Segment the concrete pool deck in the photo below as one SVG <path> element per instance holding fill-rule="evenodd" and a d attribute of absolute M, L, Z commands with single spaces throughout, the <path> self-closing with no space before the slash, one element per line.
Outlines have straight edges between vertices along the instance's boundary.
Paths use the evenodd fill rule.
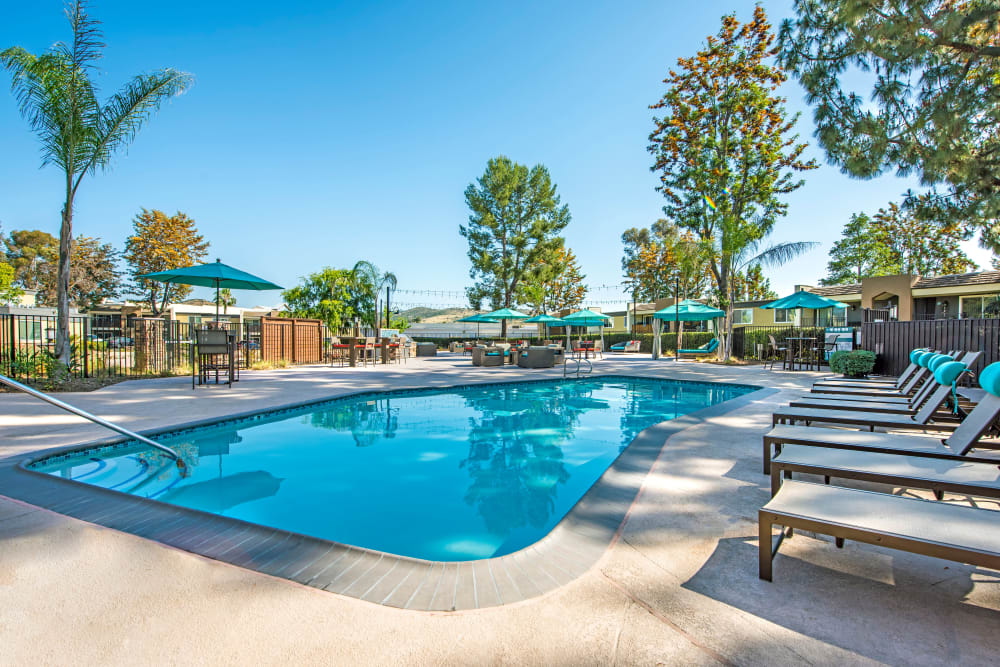
<path fill-rule="evenodd" d="M 671 435 L 611 546 L 585 573 L 545 594 L 513 604 L 459 612 L 424 612 L 396 609 L 309 588 L 0 497 L 0 661 L 5 664 L 181 662 L 204 663 L 314 662 L 475 664 L 514 663 L 555 664 L 796 663 L 989 664 L 1000 648 L 1000 573 L 853 543 L 838 551 L 830 542 L 800 534 L 785 543 L 776 560 L 774 584 L 757 579 L 756 511 L 768 498 L 769 480 L 760 473 L 760 435 L 768 430 L 770 409 L 798 395 L 817 375 L 690 363 L 654 362 L 638 357 L 611 357 L 595 363 L 595 374 L 631 374 L 763 385 L 781 390 Z M 212 386 L 193 392 L 183 378 L 129 382 L 65 399 L 138 431 L 364 390 L 436 386 L 561 375 L 561 371 L 471 367 L 468 357 L 444 355 L 395 366 L 352 369 L 316 367 L 247 373 L 233 389 Z M 103 438 L 102 430 L 24 396 L 0 394 L 0 457 Z"/>

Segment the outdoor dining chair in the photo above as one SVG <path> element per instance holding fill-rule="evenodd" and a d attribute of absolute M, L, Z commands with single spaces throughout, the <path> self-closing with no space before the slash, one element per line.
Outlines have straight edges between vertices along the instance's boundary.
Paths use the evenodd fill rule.
<path fill-rule="evenodd" d="M 236 378 L 234 346 L 228 331 L 221 329 L 199 329 L 195 331 L 197 361 L 199 384 L 207 384 L 209 377 L 214 370 L 216 384 L 219 383 L 220 370 L 225 373 L 227 380 L 226 384 L 231 387 Z"/>
<path fill-rule="evenodd" d="M 783 362 L 783 371 L 787 366 L 787 347 L 779 346 L 774 336 L 769 334 L 767 335 L 769 341 L 766 355 L 766 359 L 770 361 L 770 369 L 773 370 L 774 362 L 780 358 Z"/>
<path fill-rule="evenodd" d="M 350 345 L 342 342 L 339 337 L 333 337 L 330 344 L 330 365 L 333 365 L 334 360 L 338 360 L 341 366 L 346 365 L 349 361 Z"/>

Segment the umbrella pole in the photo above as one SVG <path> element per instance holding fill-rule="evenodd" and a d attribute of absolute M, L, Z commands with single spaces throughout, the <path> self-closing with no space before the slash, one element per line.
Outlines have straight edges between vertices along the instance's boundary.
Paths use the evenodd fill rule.
<path fill-rule="evenodd" d="M 219 316 L 220 294 L 220 281 L 216 278 L 216 287 L 217 291 L 216 298 L 216 327 L 220 326 L 219 323 Z"/>

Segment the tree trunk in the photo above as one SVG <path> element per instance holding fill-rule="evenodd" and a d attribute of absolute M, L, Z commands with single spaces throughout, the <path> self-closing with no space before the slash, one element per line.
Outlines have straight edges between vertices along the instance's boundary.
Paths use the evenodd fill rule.
<path fill-rule="evenodd" d="M 62 214 L 59 244 L 59 261 L 57 273 L 57 297 L 56 301 L 57 311 L 57 325 L 55 347 L 55 357 L 68 367 L 71 361 L 71 345 L 69 329 L 69 295 L 70 263 L 72 232 L 72 216 L 73 200 L 72 175 L 67 173 L 66 190 L 66 198 Z"/>
<path fill-rule="evenodd" d="M 720 289 L 726 301 L 724 309 L 726 313 L 725 322 L 725 341 L 719 348 L 721 361 L 726 361 L 731 357 L 732 343 L 733 319 L 733 301 L 731 291 L 730 273 L 724 267 L 720 281 Z"/>

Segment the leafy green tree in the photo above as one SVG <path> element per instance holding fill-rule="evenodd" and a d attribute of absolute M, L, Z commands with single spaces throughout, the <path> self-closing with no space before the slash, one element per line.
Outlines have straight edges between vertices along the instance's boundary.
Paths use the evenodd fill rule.
<path fill-rule="evenodd" d="M 827 276 L 821 283 L 828 285 L 858 282 L 867 277 L 902 274 L 911 274 L 928 276 L 959 273 L 975 270 L 977 266 L 963 251 L 960 244 L 969 237 L 969 231 L 953 223 L 938 223 L 922 219 L 918 214 L 895 203 L 891 203 L 871 217 L 863 213 L 853 215 L 844 229 L 841 239 L 836 242 L 831 250 Z"/>
<path fill-rule="evenodd" d="M 56 263 L 58 259 L 58 240 L 49 233 L 39 230 L 13 230 L 4 241 L 6 248 L 6 260 L 14 269 L 16 282 L 25 289 L 41 290 L 41 275 L 46 269 L 45 265 L 49 263 Z"/>
<path fill-rule="evenodd" d="M 664 116 L 655 118 L 649 149 L 655 158 L 652 170 L 660 174 L 660 190 L 667 201 L 663 210 L 678 226 L 692 231 L 700 241 L 710 246 L 709 266 L 721 306 L 727 313 L 727 335 L 719 353 L 725 360 L 731 352 L 732 312 L 732 277 L 738 272 L 756 264 L 774 265 L 786 261 L 810 246 L 799 243 L 781 244 L 765 249 L 762 243 L 788 208 L 782 198 L 804 184 L 793 174 L 817 167 L 816 162 L 801 158 L 806 146 L 791 132 L 798 116 L 787 113 L 784 99 L 775 92 L 786 79 L 785 72 L 767 61 L 774 51 L 774 36 L 763 9 L 758 6 L 750 23 L 742 24 L 732 15 L 723 16 L 721 28 L 694 57 L 678 59 L 678 67 L 664 80 L 669 90 L 651 108 L 664 111 Z"/>
<path fill-rule="evenodd" d="M 779 298 L 777 294 L 771 287 L 769 279 L 765 277 L 761 266 L 757 264 L 734 275 L 733 282 L 734 301 L 753 301 L 773 299 Z"/>
<path fill-rule="evenodd" d="M 471 211 L 468 224 L 460 226 L 460 233 L 469 243 L 468 256 L 471 262 L 470 276 L 477 282 L 466 290 L 471 303 L 476 304 L 487 298 L 494 309 L 514 306 L 521 282 L 527 278 L 532 267 L 564 243 L 559 234 L 572 218 L 567 205 L 560 205 L 560 198 L 546 168 L 540 164 L 528 169 L 503 155 L 489 160 L 484 175 L 465 190 L 466 202 Z M 504 321 L 502 334 L 507 335 Z"/>
<path fill-rule="evenodd" d="M 0 262 L 0 304 L 4 304 L 12 302 L 17 299 L 23 294 L 23 290 L 15 285 L 15 269 L 11 265 L 4 262 Z"/>
<path fill-rule="evenodd" d="M 0 305 L 12 302 L 22 296 L 23 290 L 15 284 L 15 267 L 5 262 L 0 260 Z M 0 241 L 5 241 L 2 233 L 0 231 Z"/>
<path fill-rule="evenodd" d="M 621 237 L 624 252 L 621 262 L 621 266 L 625 279 L 622 284 L 627 287 L 636 300 L 648 301 L 652 298 L 646 293 L 636 276 L 637 257 L 642 247 L 649 244 L 651 240 L 651 232 L 649 228 L 637 228 L 633 227 L 624 231 Z"/>
<path fill-rule="evenodd" d="M 1000 14 L 995 0 L 795 0 L 795 18 L 784 21 L 780 36 L 780 59 L 806 89 L 808 102 L 813 105 L 816 135 L 831 160 L 852 176 L 867 179 L 892 169 L 901 174 L 916 173 L 924 185 L 943 187 L 944 191 L 910 196 L 909 201 L 929 219 L 961 220 L 989 226 L 1000 217 L 1000 54 L 997 35 L 1000 30 Z M 862 82 L 871 81 L 870 90 L 862 90 Z M 858 70 L 869 76 L 853 76 Z"/>
<path fill-rule="evenodd" d="M 583 282 L 585 278 L 573 251 L 560 245 L 547 257 L 542 259 L 535 265 L 530 268 L 527 278 L 521 282 L 517 303 L 527 305 L 532 314 L 550 313 L 565 309 L 578 309 L 587 295 L 587 287 Z"/>
<path fill-rule="evenodd" d="M 130 143 L 146 120 L 164 101 L 186 90 L 192 80 L 189 74 L 168 69 L 137 75 L 103 103 L 98 102 L 93 76 L 104 45 L 98 22 L 88 16 L 85 0 L 76 0 L 68 4 L 66 13 L 72 27 L 72 39 L 68 44 L 61 42 L 38 57 L 21 47 L 12 47 L 0 52 L 0 64 L 12 74 L 12 88 L 23 116 L 40 139 L 42 146 L 42 165 L 54 164 L 63 172 L 65 193 L 61 217 L 57 280 L 57 321 L 55 355 L 64 365 L 70 364 L 69 307 L 71 247 L 74 201 L 84 176 L 110 167 L 113 156 Z"/>
<path fill-rule="evenodd" d="M 110 243 L 102 243 L 100 238 L 78 236 L 72 240 L 71 253 L 69 296 L 69 304 L 84 310 L 95 306 L 105 300 L 117 297 L 121 292 L 121 273 L 118 267 L 120 254 Z M 55 263 L 48 262 L 41 265 L 41 280 L 37 299 L 42 305 L 51 306 L 56 303 L 57 267 Z"/>
<path fill-rule="evenodd" d="M 342 270 L 326 267 L 322 271 L 311 274 L 302 279 L 300 285 L 284 291 L 282 295 L 290 316 L 313 318 L 323 321 L 331 331 L 339 331 L 356 318 L 360 318 L 374 312 L 375 295 L 374 286 L 358 273 L 352 270 Z"/>
<path fill-rule="evenodd" d="M 216 297 L 213 297 L 212 301 L 223 309 L 223 313 L 226 314 L 229 306 L 235 306 L 237 301 L 236 299 L 232 294 L 231 290 L 227 288 L 223 288 L 217 291 Z"/>
<path fill-rule="evenodd" d="M 163 211 L 142 209 L 133 220 L 133 234 L 126 239 L 124 257 L 127 262 L 134 283 L 131 289 L 149 304 L 154 316 L 163 313 L 168 303 L 182 300 L 193 290 L 190 286 L 141 279 L 139 275 L 195 265 L 205 258 L 209 244 L 197 230 L 194 220 L 181 212 L 169 217 Z"/>
<path fill-rule="evenodd" d="M 866 277 L 891 274 L 890 252 L 883 236 L 875 226 L 870 216 L 864 213 L 853 214 L 843 230 L 842 238 L 835 242 L 830 252 L 830 259 L 827 269 L 828 275 L 819 282 L 824 285 L 857 283 Z"/>
<path fill-rule="evenodd" d="M 699 298 L 705 290 L 709 276 L 707 263 L 709 256 L 706 252 L 707 246 L 695 238 L 691 232 L 680 228 L 668 220 L 659 219 L 648 229 L 627 229 L 622 238 L 626 248 L 623 263 L 626 279 L 624 284 L 634 293 L 636 300 L 653 301 L 673 294 L 678 280 L 683 298 Z"/>
<path fill-rule="evenodd" d="M 977 265 L 961 250 L 960 242 L 968 238 L 968 233 L 955 223 L 937 223 L 923 219 L 913 211 L 904 208 L 895 203 L 890 203 L 888 207 L 880 209 L 873 217 L 872 223 L 879 241 L 887 251 L 888 259 L 884 267 L 887 274 L 911 274 L 929 276 L 962 273 L 976 269 Z"/>
<path fill-rule="evenodd" d="M 379 307 L 380 303 L 385 306 L 385 319 L 387 328 L 394 328 L 387 325 L 390 319 L 389 306 L 389 297 L 397 290 L 398 280 L 394 273 L 387 271 L 383 272 L 375 264 L 361 259 L 354 266 L 352 271 L 370 284 L 375 294 L 372 312 L 367 314 L 368 320 L 376 329 L 380 326 L 382 311 Z M 386 301 L 381 301 L 384 294 Z"/>

